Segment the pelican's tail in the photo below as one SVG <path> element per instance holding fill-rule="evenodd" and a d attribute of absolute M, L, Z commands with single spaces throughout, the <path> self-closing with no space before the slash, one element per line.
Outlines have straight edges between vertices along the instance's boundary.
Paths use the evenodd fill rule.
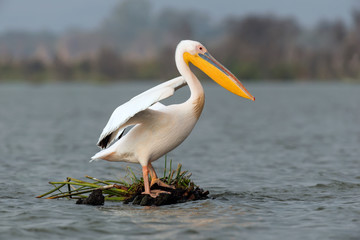
<path fill-rule="evenodd" d="M 92 156 L 90 161 L 89 162 L 97 161 L 101 159 L 99 156 L 98 156 L 100 152 L 97 153 L 93 156 Z"/>
<path fill-rule="evenodd" d="M 108 160 L 109 162 L 109 158 L 113 153 L 114 155 L 114 151 L 113 150 L 108 148 L 108 149 L 101 150 L 101 151 L 97 153 L 93 156 L 91 158 L 90 162 L 97 161 L 102 159 L 103 160 Z"/>

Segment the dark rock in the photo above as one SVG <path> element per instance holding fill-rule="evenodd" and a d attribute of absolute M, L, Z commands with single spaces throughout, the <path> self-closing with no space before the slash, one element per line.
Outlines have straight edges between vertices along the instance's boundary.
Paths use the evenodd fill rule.
<path fill-rule="evenodd" d="M 188 199 L 188 200 L 192 200 L 191 201 L 196 199 L 195 195 L 193 194 L 192 193 Z"/>
<path fill-rule="evenodd" d="M 102 190 L 100 189 L 99 189 L 92 191 L 92 193 L 87 198 L 83 199 L 78 199 L 76 203 L 77 204 L 97 205 L 103 205 L 105 200 L 105 198 L 102 194 Z"/>
<path fill-rule="evenodd" d="M 154 199 L 153 204 L 153 205 L 158 206 L 165 205 L 168 201 L 169 203 L 169 201 L 171 197 L 171 195 L 166 193 L 162 193 Z"/>
<path fill-rule="evenodd" d="M 154 198 L 153 199 L 150 195 L 146 194 L 145 194 L 141 201 L 139 205 L 144 206 L 148 206 L 152 205 Z"/>
<path fill-rule="evenodd" d="M 77 200 L 76 203 L 77 204 L 84 204 L 84 200 L 85 199 L 81 198 Z"/>
<path fill-rule="evenodd" d="M 139 205 L 140 205 L 140 201 L 141 202 L 143 197 L 145 196 L 141 194 L 139 194 L 134 197 L 132 202 L 134 203 L 132 204 Z"/>
<path fill-rule="evenodd" d="M 144 195 L 139 193 L 131 199 L 127 199 L 127 203 L 131 202 L 135 205 L 148 206 L 154 205 L 157 206 L 173 204 L 179 203 L 183 203 L 188 201 L 192 201 L 206 199 L 208 198 L 209 191 L 205 191 L 191 184 L 188 189 L 173 189 L 162 187 L 155 185 L 151 189 L 158 189 L 169 193 L 161 193 L 155 198 L 153 198 L 149 195 Z"/>
<path fill-rule="evenodd" d="M 155 190 L 155 189 L 167 192 L 168 193 L 160 193 L 156 198 L 150 197 L 152 196 L 146 194 L 142 194 L 143 189 L 139 189 L 139 191 L 128 198 L 124 202 L 124 204 L 132 203 L 133 205 L 150 206 L 159 206 L 172 204 L 183 203 L 189 201 L 194 201 L 198 200 L 207 199 L 210 191 L 205 191 L 197 187 L 193 183 L 186 189 L 181 188 L 173 189 L 155 185 L 150 189 Z M 77 204 L 99 205 L 103 205 L 105 199 L 102 193 L 102 189 L 92 191 L 88 198 L 82 199 L 78 199 L 76 203 Z"/>
<path fill-rule="evenodd" d="M 135 196 L 132 196 L 128 198 L 123 201 L 124 204 L 129 204 L 129 203 L 134 201 L 134 200 L 137 196 L 138 195 L 133 195 Z"/>

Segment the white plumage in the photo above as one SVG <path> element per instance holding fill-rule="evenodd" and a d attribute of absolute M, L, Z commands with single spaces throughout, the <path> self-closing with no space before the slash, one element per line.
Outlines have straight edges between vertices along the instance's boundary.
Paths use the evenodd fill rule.
<path fill-rule="evenodd" d="M 186 82 L 183 77 L 178 77 L 168 81 L 154 87 L 134 97 L 130 100 L 122 105 L 116 108 L 112 114 L 107 124 L 104 128 L 100 136 L 97 144 L 100 145 L 102 140 L 108 136 L 111 136 L 107 144 L 100 147 L 104 148 L 111 144 L 122 132 L 127 126 L 132 125 L 133 121 L 130 120 L 134 115 L 148 108 L 154 104 L 173 95 L 176 90 L 186 85 Z"/>
<path fill-rule="evenodd" d="M 137 125 L 114 144 L 108 148 L 99 152 L 91 158 L 93 160 L 102 159 L 110 161 L 139 162 L 146 166 L 146 161 L 153 161 L 165 154 L 170 145 L 174 145 L 179 141 L 186 139 L 179 134 L 176 138 L 173 138 L 174 143 L 170 144 L 168 137 L 170 131 L 176 131 L 182 129 L 192 129 L 196 122 L 195 116 L 192 121 L 181 122 L 183 117 L 188 117 L 192 118 L 191 114 L 185 114 L 181 106 L 177 105 L 166 106 L 157 102 L 173 95 L 176 90 L 186 85 L 183 77 L 177 77 L 148 90 L 138 95 L 114 110 L 98 141 L 98 146 L 107 136 L 111 136 L 103 143 L 103 147 L 109 146 L 111 142 L 118 138 L 125 128 L 133 125 Z"/>
<path fill-rule="evenodd" d="M 203 89 L 199 81 L 190 69 L 188 63 L 191 62 L 202 70 L 222 86 L 232 92 L 245 98 L 254 99 L 241 83 L 224 67 L 211 56 L 203 45 L 194 41 L 186 40 L 180 42 L 176 50 L 175 58 L 177 68 L 182 76 L 170 80 L 148 90 L 138 95 L 115 109 L 100 136 L 97 144 L 104 149 L 93 156 L 92 160 L 102 159 L 109 161 L 120 161 L 138 163 L 142 164 L 145 189 L 144 193 L 155 197 L 158 192 L 150 191 L 150 186 L 148 180 L 149 171 L 152 178 L 152 184 L 166 185 L 158 179 L 151 163 L 181 144 L 191 132 L 201 114 L 204 104 L 204 94 Z M 190 98 L 183 103 L 166 106 L 158 102 L 173 95 L 176 90 L 188 84 L 191 94 Z M 128 133 L 124 135 L 124 128 L 135 125 Z M 116 140 L 117 140 L 113 145 L 109 145 Z"/>

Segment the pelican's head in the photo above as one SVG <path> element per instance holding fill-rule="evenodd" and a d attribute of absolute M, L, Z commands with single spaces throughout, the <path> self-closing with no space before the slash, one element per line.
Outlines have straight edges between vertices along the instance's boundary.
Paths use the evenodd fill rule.
<path fill-rule="evenodd" d="M 200 43 L 195 41 L 187 40 L 183 40 L 178 44 L 177 51 L 181 51 L 184 60 L 187 64 L 190 62 L 201 70 L 205 73 L 212 79 L 220 85 L 229 91 L 237 95 L 254 101 L 255 99 L 247 90 L 239 80 L 227 69 L 214 58 L 210 54 L 204 46 Z"/>

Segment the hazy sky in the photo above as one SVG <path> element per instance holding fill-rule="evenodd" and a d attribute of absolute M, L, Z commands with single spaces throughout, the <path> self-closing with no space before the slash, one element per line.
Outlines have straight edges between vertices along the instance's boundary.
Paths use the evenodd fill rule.
<path fill-rule="evenodd" d="M 52 0 L 0 0 L 0 31 L 12 29 L 23 30 L 43 30 L 62 31 L 72 27 L 79 27 L 89 29 L 96 27 L 111 11 L 116 4 L 123 0 L 64 0 L 60 1 Z M 360 8 L 360 0 L 221 0 L 183 0 L 179 1 L 167 0 L 150 0 L 153 6 L 154 11 L 158 11 L 167 7 L 171 7 L 183 10 L 193 9 L 200 10 L 209 14 L 216 20 L 229 16 L 243 16 L 250 13 L 269 13 L 276 14 L 280 16 L 290 16 L 294 17 L 302 24 L 306 26 L 311 26 L 321 19 L 325 19 L 332 20 L 341 19 L 348 23 L 351 23 L 351 12 L 352 8 L 356 7 Z"/>

